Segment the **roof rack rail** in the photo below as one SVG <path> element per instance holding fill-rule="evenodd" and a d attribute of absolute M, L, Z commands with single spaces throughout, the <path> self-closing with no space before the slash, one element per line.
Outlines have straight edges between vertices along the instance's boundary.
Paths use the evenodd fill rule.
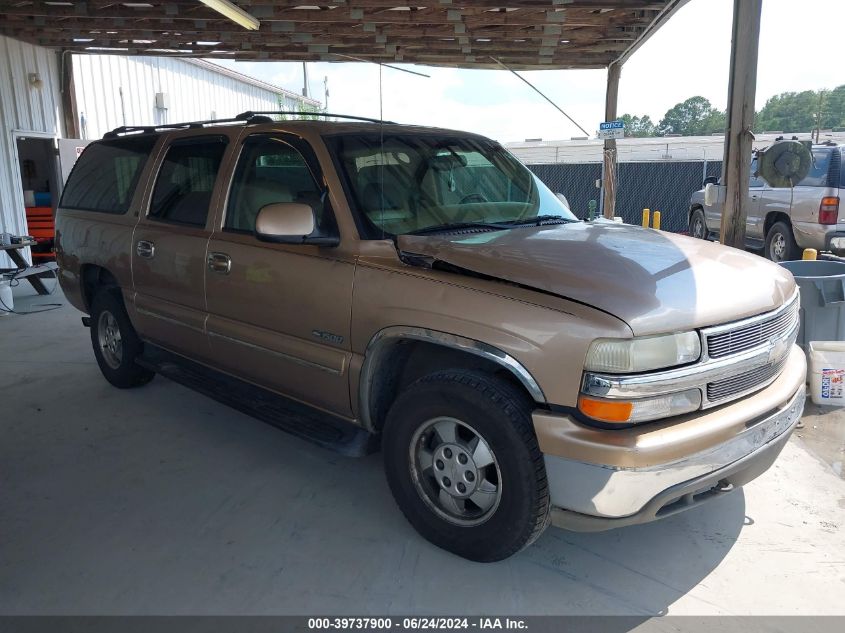
<path fill-rule="evenodd" d="M 374 123 L 381 123 L 395 125 L 398 123 L 391 121 L 357 116 L 320 112 L 298 111 L 247 111 L 237 116 L 238 120 L 243 117 L 251 117 L 265 115 L 288 115 L 309 116 L 329 118 L 330 117 L 341 119 Z"/>
<path fill-rule="evenodd" d="M 122 135 L 151 133 L 164 130 L 201 128 L 210 125 L 232 123 L 243 123 L 250 124 L 272 122 L 272 119 L 266 116 L 261 116 L 254 113 L 247 112 L 232 118 L 206 120 L 147 126 L 122 126 L 114 129 L 104 135 L 104 139 L 117 137 Z"/>

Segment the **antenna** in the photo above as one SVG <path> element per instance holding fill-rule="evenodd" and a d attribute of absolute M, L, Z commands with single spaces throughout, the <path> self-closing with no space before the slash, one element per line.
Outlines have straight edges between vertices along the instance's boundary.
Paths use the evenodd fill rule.
<path fill-rule="evenodd" d="M 430 75 L 424 73 L 403 68 L 389 64 L 379 62 L 349 55 L 336 53 L 332 53 L 333 55 L 358 62 L 375 64 L 399 71 L 426 78 L 430 78 Z"/>
<path fill-rule="evenodd" d="M 491 56 L 490 58 L 504 68 L 513 74 L 518 78 L 525 83 L 547 101 L 587 136 L 590 137 L 590 134 L 561 108 L 535 86 L 521 75 L 498 59 Z"/>

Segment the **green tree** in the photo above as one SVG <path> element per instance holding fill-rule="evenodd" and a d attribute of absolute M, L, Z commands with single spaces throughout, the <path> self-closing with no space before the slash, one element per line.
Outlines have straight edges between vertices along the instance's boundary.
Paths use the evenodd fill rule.
<path fill-rule="evenodd" d="M 659 130 L 684 136 L 707 135 L 724 131 L 726 124 L 725 113 L 714 107 L 709 100 L 701 96 L 694 96 L 668 110 L 659 124 Z"/>
<path fill-rule="evenodd" d="M 822 120 L 821 129 L 845 128 L 845 85 L 841 85 L 836 88 L 826 93 L 822 108 Z"/>
<path fill-rule="evenodd" d="M 819 108 L 819 92 L 809 90 L 801 92 L 785 92 L 768 99 L 762 109 L 756 115 L 754 129 L 759 132 L 768 131 L 781 131 L 786 133 L 809 132 L 813 130 L 816 122 L 815 117 Z"/>
<path fill-rule="evenodd" d="M 648 115 L 644 115 L 641 117 L 624 114 L 619 118 L 625 123 L 625 137 L 650 137 L 657 136 L 657 129 L 655 125 Z"/>

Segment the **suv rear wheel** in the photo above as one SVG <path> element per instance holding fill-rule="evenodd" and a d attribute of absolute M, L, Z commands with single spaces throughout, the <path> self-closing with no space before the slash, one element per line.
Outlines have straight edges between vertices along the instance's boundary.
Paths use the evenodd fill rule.
<path fill-rule="evenodd" d="M 91 307 L 91 338 L 95 356 L 102 373 L 111 384 L 120 388 L 131 388 L 149 383 L 155 377 L 155 373 L 134 363 L 143 351 L 143 344 L 132 326 L 123 304 L 115 289 L 102 289 L 96 294 Z"/>
<path fill-rule="evenodd" d="M 775 223 L 769 230 L 766 237 L 765 248 L 765 256 L 772 261 L 777 262 L 788 261 L 798 259 L 800 255 L 799 248 L 796 242 L 790 225 L 785 222 L 780 221 Z"/>
<path fill-rule="evenodd" d="M 453 370 L 436 373 L 420 379 L 405 389 L 390 409 L 383 434 L 383 456 L 388 482 L 397 503 L 409 521 L 423 537 L 442 548 L 474 561 L 491 562 L 506 558 L 532 543 L 549 524 L 549 495 L 543 459 L 533 430 L 528 399 L 512 386 L 481 372 Z"/>

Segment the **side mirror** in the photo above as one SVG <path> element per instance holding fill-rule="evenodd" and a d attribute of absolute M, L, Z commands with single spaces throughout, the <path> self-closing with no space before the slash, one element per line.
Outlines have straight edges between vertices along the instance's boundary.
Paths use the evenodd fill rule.
<path fill-rule="evenodd" d="M 292 203 L 275 203 L 267 205 L 261 208 L 256 218 L 255 233 L 257 239 L 268 242 L 288 244 L 313 244 L 329 246 L 336 246 L 340 240 L 335 236 L 321 235 L 317 228 L 314 209 L 309 204 L 290 202 Z"/>
<path fill-rule="evenodd" d="M 713 184 L 717 185 L 719 180 L 718 177 L 714 176 L 710 176 L 705 179 L 703 183 L 705 187 L 709 184 Z"/>
<path fill-rule="evenodd" d="M 720 198 L 722 188 L 717 184 L 711 182 L 706 184 L 704 191 L 704 204 L 709 207 L 718 203 Z"/>
<path fill-rule="evenodd" d="M 566 208 L 571 210 L 568 200 L 564 194 L 559 192 L 554 194 L 556 197 Z"/>

